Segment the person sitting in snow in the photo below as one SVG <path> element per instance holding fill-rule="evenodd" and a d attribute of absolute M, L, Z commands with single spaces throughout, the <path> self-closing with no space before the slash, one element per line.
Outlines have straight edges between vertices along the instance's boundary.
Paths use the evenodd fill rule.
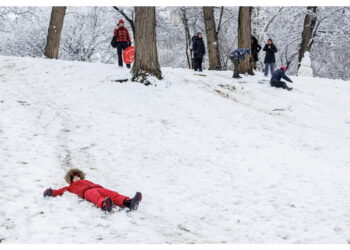
<path fill-rule="evenodd" d="M 76 194 L 80 197 L 89 201 L 95 204 L 95 205 L 103 210 L 110 212 L 112 209 L 114 204 L 120 207 L 126 207 L 132 210 L 136 210 L 142 198 L 142 194 L 140 192 L 136 192 L 135 196 L 131 199 L 114 191 L 106 189 L 99 185 L 85 179 L 85 174 L 80 170 L 75 168 L 67 171 L 67 172 L 64 178 L 69 185 L 69 186 L 58 189 L 57 190 L 49 188 L 44 191 L 44 197 L 49 196 L 55 197 L 56 196 L 61 196 L 66 191 Z"/>
<path fill-rule="evenodd" d="M 282 66 L 281 68 L 277 70 L 272 74 L 272 79 L 271 77 L 270 83 L 272 87 L 281 88 L 289 90 L 289 91 L 293 89 L 289 87 L 288 87 L 286 83 L 283 81 L 281 81 L 281 78 L 285 79 L 287 81 L 292 83 L 293 82 L 285 73 L 287 69 L 287 67 L 286 66 Z"/>

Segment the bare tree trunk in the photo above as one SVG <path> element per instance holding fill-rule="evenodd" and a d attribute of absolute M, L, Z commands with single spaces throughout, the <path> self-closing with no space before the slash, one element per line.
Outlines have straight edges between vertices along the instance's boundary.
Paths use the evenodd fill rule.
<path fill-rule="evenodd" d="M 219 49 L 218 42 L 218 37 L 215 22 L 214 11 L 214 7 L 205 7 L 207 6 L 203 7 L 203 11 L 204 21 L 207 39 L 207 43 L 209 60 L 209 70 L 221 70 L 221 65 Z"/>
<path fill-rule="evenodd" d="M 146 85 L 150 84 L 147 76 L 154 76 L 159 79 L 163 79 L 162 78 L 160 67 L 158 60 L 157 48 L 156 43 L 156 16 L 155 7 L 135 7 L 135 62 L 132 69 L 132 81 L 138 81 Z"/>
<path fill-rule="evenodd" d="M 244 48 L 251 49 L 251 17 L 252 7 L 239 7 L 238 34 L 238 48 Z M 253 75 L 254 75 L 253 70 L 253 63 L 252 57 L 251 55 L 247 55 L 245 60 L 240 62 L 239 69 L 239 74 L 243 74 L 247 73 Z"/>
<path fill-rule="evenodd" d="M 65 6 L 63 7 L 52 7 L 51 17 L 49 27 L 48 29 L 47 42 L 45 49 L 45 56 L 52 59 L 58 59 L 58 55 L 60 44 L 61 32 L 63 27 L 65 12 L 66 12 L 66 8 Z"/>
<path fill-rule="evenodd" d="M 193 67 L 192 53 L 192 49 L 189 49 L 191 44 L 191 40 L 190 31 L 188 23 L 188 19 L 186 13 L 186 7 L 182 7 L 180 10 L 181 18 L 184 26 L 185 32 L 185 37 L 186 45 L 185 49 L 187 61 L 189 69 L 192 69 Z"/>
<path fill-rule="evenodd" d="M 298 69 L 306 51 L 310 51 L 312 46 L 313 34 L 316 23 L 316 17 L 317 7 L 312 6 L 308 6 L 307 8 L 307 12 L 305 16 L 304 22 L 304 26 L 302 34 L 302 39 L 299 50 L 298 65 Z"/>
<path fill-rule="evenodd" d="M 134 40 L 135 38 L 135 26 L 134 22 L 133 17 L 128 16 L 123 10 L 118 7 L 114 6 L 112 7 L 117 11 L 127 20 L 131 27 L 133 34 Z"/>

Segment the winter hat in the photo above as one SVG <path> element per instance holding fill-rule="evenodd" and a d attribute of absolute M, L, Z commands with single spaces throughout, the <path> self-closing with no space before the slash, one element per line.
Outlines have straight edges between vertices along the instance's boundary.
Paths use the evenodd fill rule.
<path fill-rule="evenodd" d="M 285 66 L 281 66 L 280 70 L 281 68 L 281 70 L 286 71 L 287 67 Z"/>
<path fill-rule="evenodd" d="M 79 169 L 75 168 L 68 170 L 67 173 L 66 173 L 64 178 L 69 185 L 72 181 L 75 175 L 76 176 L 80 177 L 81 180 L 85 179 L 85 173 Z"/>
<path fill-rule="evenodd" d="M 120 19 L 118 23 L 118 24 L 123 23 L 124 25 L 124 20 L 122 19 Z"/>

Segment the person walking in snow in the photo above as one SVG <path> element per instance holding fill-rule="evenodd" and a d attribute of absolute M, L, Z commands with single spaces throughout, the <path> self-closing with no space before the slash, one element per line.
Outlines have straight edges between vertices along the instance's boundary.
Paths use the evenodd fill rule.
<path fill-rule="evenodd" d="M 206 52 L 205 49 L 204 41 L 203 40 L 203 36 L 201 32 L 198 32 L 196 36 L 192 38 L 192 48 L 194 56 L 194 70 L 202 72 L 202 66 L 203 58 Z"/>
<path fill-rule="evenodd" d="M 271 86 L 273 87 L 286 89 L 289 91 L 293 89 L 289 87 L 288 87 L 286 83 L 283 81 L 281 81 L 281 78 L 285 79 L 287 81 L 292 83 L 293 82 L 285 73 L 287 69 L 287 67 L 286 66 L 282 66 L 282 67 L 274 72 L 270 81 Z"/>
<path fill-rule="evenodd" d="M 124 50 L 130 46 L 131 46 L 131 39 L 128 31 L 125 27 L 124 24 L 124 20 L 120 19 L 118 23 L 118 29 L 117 27 L 114 31 L 114 38 L 116 42 L 116 44 L 118 55 L 118 64 L 121 68 L 123 65 L 123 57 L 122 59 L 123 50 Z M 126 64 L 127 68 L 131 68 L 130 64 Z"/>
<path fill-rule="evenodd" d="M 268 39 L 263 49 L 263 51 L 266 51 L 266 53 L 264 61 L 265 66 L 264 75 L 267 76 L 268 76 L 268 72 L 270 67 L 271 75 L 274 73 L 276 60 L 275 57 L 275 53 L 277 53 L 277 49 L 275 45 L 273 43 L 272 39 Z"/>
<path fill-rule="evenodd" d="M 57 190 L 49 188 L 44 191 L 44 197 L 49 196 L 55 197 L 56 196 L 61 196 L 66 191 L 76 194 L 80 197 L 89 201 L 95 204 L 95 205 L 103 210 L 110 212 L 112 209 L 114 204 L 120 207 L 126 207 L 132 210 L 136 210 L 142 198 L 142 194 L 140 192 L 136 192 L 135 196 L 132 198 L 122 195 L 114 191 L 106 189 L 99 185 L 87 180 L 85 180 L 85 176 L 84 172 L 76 168 L 67 171 L 66 175 L 64 177 L 69 186 L 58 189 Z"/>
<path fill-rule="evenodd" d="M 251 51 L 253 59 L 253 67 L 255 71 L 257 67 L 257 62 L 259 61 L 258 54 L 262 48 L 258 43 L 258 40 L 255 38 L 257 37 L 251 36 Z"/>
<path fill-rule="evenodd" d="M 229 54 L 229 57 L 234 66 L 234 69 L 233 78 L 241 78 L 243 77 L 239 76 L 239 66 L 240 62 L 245 60 L 246 59 L 246 55 L 250 56 L 251 52 L 250 49 L 243 48 L 239 48 L 233 51 Z"/>

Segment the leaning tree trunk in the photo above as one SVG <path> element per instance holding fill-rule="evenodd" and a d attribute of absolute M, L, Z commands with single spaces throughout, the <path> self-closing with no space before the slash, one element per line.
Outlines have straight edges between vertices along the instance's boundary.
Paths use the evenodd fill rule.
<path fill-rule="evenodd" d="M 150 83 L 147 76 L 154 76 L 159 79 L 163 79 L 162 78 L 160 67 L 158 60 L 157 48 L 156 43 L 156 16 L 155 7 L 135 7 L 135 62 L 132 69 L 132 81 L 138 81 L 147 85 Z"/>
<path fill-rule="evenodd" d="M 244 48 L 251 49 L 251 17 L 252 7 L 239 7 L 238 34 L 238 48 Z M 253 75 L 253 63 L 252 57 L 251 55 L 247 55 L 245 60 L 240 62 L 239 69 L 239 74 L 243 74 L 247 73 Z"/>
<path fill-rule="evenodd" d="M 207 39 L 207 44 L 209 60 L 209 70 L 221 70 L 221 65 L 219 49 L 218 42 L 218 35 L 216 29 L 214 13 L 214 7 L 203 7 L 203 11 L 204 21 Z"/>
<path fill-rule="evenodd" d="M 193 69 L 193 64 L 194 66 L 192 54 L 192 49 L 190 49 L 191 41 L 190 31 L 189 27 L 188 20 L 186 12 L 186 7 L 182 7 L 180 10 L 180 13 L 182 21 L 184 26 L 185 34 L 185 42 L 186 40 L 185 50 L 187 61 L 189 69 Z"/>
<path fill-rule="evenodd" d="M 299 50 L 298 63 L 298 69 L 306 51 L 310 51 L 311 49 L 312 44 L 313 40 L 313 33 L 316 23 L 316 15 L 317 7 L 310 6 L 308 7 L 307 8 L 307 14 L 305 15 L 304 24 L 302 35 L 302 39 Z"/>
<path fill-rule="evenodd" d="M 48 29 L 47 42 L 44 53 L 46 57 L 53 59 L 58 59 L 58 55 L 60 43 L 61 33 L 63 25 L 65 13 L 66 11 L 66 7 L 52 7 L 51 17 L 49 27 Z"/>

